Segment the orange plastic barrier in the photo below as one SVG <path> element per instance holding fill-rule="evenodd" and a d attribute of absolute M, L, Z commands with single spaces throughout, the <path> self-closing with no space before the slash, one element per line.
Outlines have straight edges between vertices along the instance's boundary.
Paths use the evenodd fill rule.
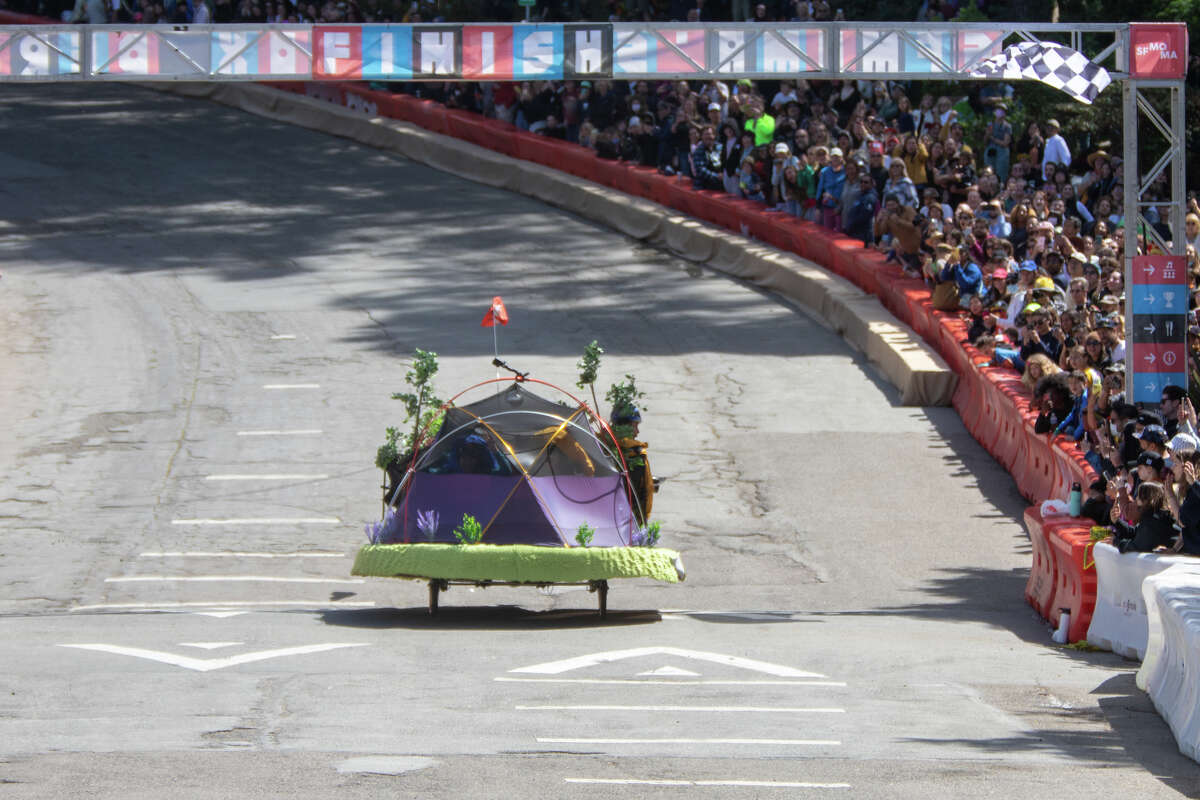
<path fill-rule="evenodd" d="M 1061 610 L 1069 612 L 1068 642 L 1076 642 L 1085 639 L 1095 609 L 1097 588 L 1096 569 L 1091 554 L 1091 520 L 1066 517 L 1043 518 L 1038 506 L 1026 509 L 1024 517 L 1033 548 L 1032 564 L 1025 591 L 1026 601 L 1052 624 L 1057 624 Z"/>
<path fill-rule="evenodd" d="M 1097 574 L 1091 552 L 1090 530 L 1093 522 L 1063 516 L 1054 524 L 1047 524 L 1047 539 L 1054 552 L 1055 570 L 1055 586 L 1051 614 L 1043 614 L 1051 623 L 1058 624 L 1060 610 L 1069 611 L 1071 615 L 1068 630 L 1068 642 L 1077 642 L 1085 639 L 1095 609 L 1097 592 Z"/>
<path fill-rule="evenodd" d="M 1030 573 L 1025 590 L 1025 599 L 1041 616 L 1048 618 L 1054 606 L 1056 585 L 1055 564 L 1055 551 L 1051 547 L 1047 538 L 1047 532 L 1038 506 L 1032 506 L 1025 511 L 1024 520 L 1032 546 L 1033 555 Z"/>

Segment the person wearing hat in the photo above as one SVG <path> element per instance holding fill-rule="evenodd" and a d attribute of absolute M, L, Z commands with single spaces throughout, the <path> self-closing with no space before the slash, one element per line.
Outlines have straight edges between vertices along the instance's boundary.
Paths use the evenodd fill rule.
<path fill-rule="evenodd" d="M 1110 521 L 1112 502 L 1106 496 L 1108 482 L 1105 478 L 1101 477 L 1094 481 L 1088 486 L 1086 498 L 1081 507 L 1081 517 L 1090 519 L 1098 525 L 1107 526 Z"/>
<path fill-rule="evenodd" d="M 1052 181 L 1056 167 L 1060 164 L 1069 166 L 1072 160 L 1069 148 L 1065 140 L 1061 135 L 1059 122 L 1052 118 L 1047 121 L 1045 126 L 1047 134 L 1042 161 L 1042 173 L 1044 181 Z"/>
<path fill-rule="evenodd" d="M 840 230 L 841 225 L 838 211 L 846 177 L 844 166 L 844 154 L 841 148 L 835 147 L 830 150 L 830 163 L 819 172 L 817 190 L 818 201 L 822 211 L 822 223 L 827 229 Z"/>
<path fill-rule="evenodd" d="M 1112 362 L 1124 361 L 1126 348 L 1123 336 L 1119 328 L 1122 322 L 1116 314 L 1101 314 L 1096 319 L 1094 325 Z"/>
<path fill-rule="evenodd" d="M 628 471 L 628 483 L 627 488 L 636 518 L 642 526 L 650 515 L 655 489 L 654 482 L 648 460 L 648 444 L 637 439 L 642 419 L 639 409 L 630 403 L 614 408 L 610 416 L 610 423 Z"/>
<path fill-rule="evenodd" d="M 1144 427 L 1134 435 L 1142 449 L 1142 456 L 1149 452 L 1161 459 L 1165 457 L 1167 448 L 1168 437 L 1165 428 L 1159 424 L 1144 425 Z"/>
<path fill-rule="evenodd" d="M 1172 549 L 1191 555 L 1200 555 L 1200 485 L 1196 480 L 1200 465 L 1200 439 L 1189 434 L 1178 434 L 1169 445 L 1172 459 L 1171 472 L 1174 491 L 1167 494 L 1168 505 L 1180 524 L 1182 533 Z"/>
<path fill-rule="evenodd" d="M 1006 304 L 1008 299 L 1008 271 L 993 260 L 984 274 L 986 287 L 982 300 L 985 309 L 993 309 Z"/>
<path fill-rule="evenodd" d="M 1116 183 L 1113 161 L 1112 157 L 1104 150 L 1100 149 L 1088 155 L 1087 160 L 1090 169 L 1078 186 L 1078 192 L 1083 203 L 1089 210 L 1094 209 L 1099 198 L 1111 193 Z"/>
<path fill-rule="evenodd" d="M 1014 322 L 1032 300 L 1033 294 L 1033 284 L 1039 275 L 1037 263 L 1030 259 L 1026 259 L 1018 264 L 1016 284 L 1011 288 L 1006 317 L 1007 321 Z"/>
<path fill-rule="evenodd" d="M 714 102 L 710 102 L 707 106 L 707 120 L 716 128 L 720 126 L 722 122 L 722 107 L 720 103 Z"/>
<path fill-rule="evenodd" d="M 771 201 L 775 206 L 777 210 L 785 210 L 782 186 L 783 173 L 786 168 L 791 167 L 798 171 L 800 167 L 800 159 L 792 154 L 787 143 L 781 141 L 775 143 L 772 148 L 771 195 Z"/>
<path fill-rule="evenodd" d="M 1051 320 L 1052 306 L 1042 306 L 1036 302 L 1032 304 L 1039 307 L 1025 314 L 1025 326 L 1020 330 L 1022 359 L 1028 361 L 1031 356 L 1038 353 L 1043 353 L 1056 363 L 1060 363 L 1060 357 L 1063 346 L 1063 339 L 1061 329 L 1056 330 Z"/>

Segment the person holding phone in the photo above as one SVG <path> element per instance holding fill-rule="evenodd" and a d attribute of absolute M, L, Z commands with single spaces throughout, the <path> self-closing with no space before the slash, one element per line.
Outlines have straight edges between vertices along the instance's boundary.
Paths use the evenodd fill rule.
<path fill-rule="evenodd" d="M 1158 549 L 1173 549 L 1177 539 L 1181 537 L 1182 530 L 1167 506 L 1167 494 L 1162 483 L 1155 481 L 1145 481 L 1137 487 L 1133 501 L 1124 487 L 1110 513 L 1110 518 L 1114 525 L 1113 544 L 1121 552 L 1153 552 Z"/>

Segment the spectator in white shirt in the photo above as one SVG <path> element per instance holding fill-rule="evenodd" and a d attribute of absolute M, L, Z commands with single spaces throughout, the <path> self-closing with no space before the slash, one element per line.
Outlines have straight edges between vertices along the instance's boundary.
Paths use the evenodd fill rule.
<path fill-rule="evenodd" d="M 1043 178 L 1048 181 L 1053 180 L 1054 172 L 1054 165 L 1061 164 L 1068 168 L 1071 163 L 1071 156 L 1069 148 L 1065 140 L 1060 134 L 1060 125 L 1056 119 L 1051 119 L 1046 122 L 1047 138 L 1045 144 L 1042 165 Z"/>

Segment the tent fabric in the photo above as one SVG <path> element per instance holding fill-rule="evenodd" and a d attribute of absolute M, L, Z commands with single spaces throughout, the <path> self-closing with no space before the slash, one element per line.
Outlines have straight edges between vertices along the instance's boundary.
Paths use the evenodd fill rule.
<path fill-rule="evenodd" d="M 359 550 L 352 572 L 355 576 L 531 583 L 559 583 L 643 577 L 676 584 L 684 577 L 682 561 L 677 551 L 661 548 L 633 547 L 552 548 L 520 545 L 497 546 L 487 545 L 394 544 L 364 546 Z"/>
<path fill-rule="evenodd" d="M 616 455 L 600 444 L 583 405 L 555 403 L 535 394 L 522 382 L 501 383 L 501 390 L 471 404 L 447 408 L 436 438 L 420 453 L 398 505 L 399 529 L 392 542 L 457 543 L 454 531 L 467 513 L 483 526 L 483 543 L 518 544 L 575 548 L 575 536 L 584 523 L 593 530 L 592 547 L 618 547 L 631 544 L 636 525 L 627 490 L 628 480 Z"/>

